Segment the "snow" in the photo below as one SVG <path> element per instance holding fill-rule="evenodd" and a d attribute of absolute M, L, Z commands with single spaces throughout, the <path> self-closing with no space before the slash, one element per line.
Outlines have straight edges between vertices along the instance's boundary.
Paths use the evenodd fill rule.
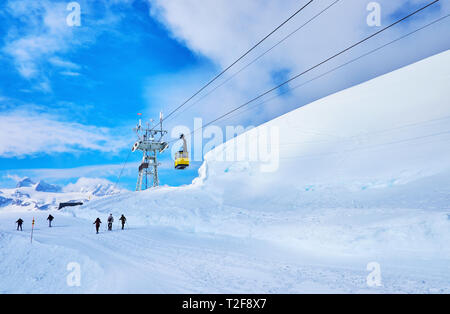
<path fill-rule="evenodd" d="M 27 177 L 28 178 L 25 178 L 18 182 L 16 186 L 18 188 L 25 187 L 29 187 L 35 184 L 31 179 Z"/>
<path fill-rule="evenodd" d="M 162 293 L 450 293 L 450 157 L 450 109 L 448 88 L 450 81 L 450 50 L 438 55 L 317 101 L 266 123 L 209 152 L 193 184 L 180 187 L 163 187 L 142 192 L 125 192 L 91 200 L 81 207 L 65 208 L 60 211 L 19 211 L 10 204 L 0 214 L 0 292 L 101 293 L 133 292 Z M 279 136 L 279 151 L 271 147 L 274 159 L 261 161 L 222 161 L 224 155 L 244 146 L 243 142 L 258 143 L 266 130 L 274 130 Z M 380 264 L 382 287 L 369 287 L 366 282 L 368 264 L 373 262 Z M 67 286 L 67 263 L 78 262 L 81 267 L 81 287 Z M 103 223 L 100 235 L 95 235 L 93 222 L 98 216 L 105 222 L 110 212 L 115 216 L 116 223 L 112 232 L 106 231 Z M 128 218 L 127 230 L 119 230 L 118 219 L 122 213 Z M 30 243 L 30 222 L 34 216 L 37 222 L 33 244 Z M 87 192 L 80 185 L 63 188 L 66 193 Z M 25 220 L 23 232 L 14 231 L 14 223 L 20 217 Z M 49 212 L 55 217 L 54 228 L 47 228 L 46 219 Z M 81 180 L 90 192 L 98 190 L 95 183 Z M 16 192 L 34 194 L 33 187 L 25 187 Z M 13 192 L 3 190 L 0 199 L 7 197 Z"/>
<path fill-rule="evenodd" d="M 105 179 L 95 178 L 86 178 L 82 177 L 84 178 L 79 178 L 77 182 L 73 184 L 68 184 L 64 189 L 65 192 L 77 192 L 91 195 L 100 197 L 119 193 L 120 191 L 113 183 Z"/>
<path fill-rule="evenodd" d="M 54 185 L 49 184 L 42 180 L 40 181 L 39 181 L 35 188 L 36 191 L 43 192 L 50 192 L 57 193 L 62 191 L 61 187 Z"/>

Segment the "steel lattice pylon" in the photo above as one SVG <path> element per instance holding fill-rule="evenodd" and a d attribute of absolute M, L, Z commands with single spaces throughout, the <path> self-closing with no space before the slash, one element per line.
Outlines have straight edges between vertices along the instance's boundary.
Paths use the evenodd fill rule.
<path fill-rule="evenodd" d="M 168 143 L 163 141 L 163 137 L 168 132 L 162 129 L 162 114 L 160 114 L 160 130 L 151 129 L 149 123 L 144 130 L 141 125 L 141 119 L 135 129 L 134 129 L 138 137 L 138 141 L 134 145 L 132 149 L 133 152 L 139 150 L 143 152 L 143 156 L 142 161 L 139 167 L 139 172 L 136 187 L 136 191 L 144 190 L 148 188 L 148 177 L 151 176 L 152 183 L 152 187 L 156 187 L 159 186 L 158 168 L 159 164 L 157 158 L 157 154 L 162 152 L 169 147 Z M 142 188 L 144 184 L 145 188 Z"/>

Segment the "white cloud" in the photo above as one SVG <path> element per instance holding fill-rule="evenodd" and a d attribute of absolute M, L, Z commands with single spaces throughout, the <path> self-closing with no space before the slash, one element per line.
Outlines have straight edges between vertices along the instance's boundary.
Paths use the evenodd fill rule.
<path fill-rule="evenodd" d="M 53 3 L 49 1 L 35 1 L 23 0 L 21 1 L 9 1 L 7 5 L 8 11 L 10 15 L 21 21 L 20 30 L 10 31 L 4 48 L 4 52 L 13 58 L 15 64 L 20 74 L 27 79 L 35 78 L 41 75 L 40 71 L 41 63 L 47 58 L 58 52 L 66 52 L 70 47 L 73 40 L 73 28 L 68 27 L 65 21 L 67 13 L 64 3 Z"/>
<path fill-rule="evenodd" d="M 128 141 L 116 131 L 106 128 L 97 127 L 73 122 L 67 122 L 61 117 L 57 116 L 24 109 L 18 109 L 10 112 L 3 112 L 0 116 L 0 156 L 5 157 L 20 157 L 44 153 L 48 154 L 70 152 L 74 153 L 79 152 L 84 152 L 90 150 L 102 152 L 117 152 L 128 145 Z"/>
<path fill-rule="evenodd" d="M 68 71 L 64 71 L 59 73 L 62 75 L 66 76 L 70 76 L 75 77 L 82 75 L 81 74 L 77 72 Z"/>
<path fill-rule="evenodd" d="M 2 177 L 10 180 L 13 180 L 14 182 L 18 182 L 22 181 L 25 177 L 20 176 L 13 174 L 7 174 Z"/>
<path fill-rule="evenodd" d="M 56 56 L 51 58 L 48 61 L 53 65 L 57 67 L 63 68 L 65 69 L 78 70 L 82 67 L 79 65 L 69 61 L 61 59 L 61 58 Z"/>
<path fill-rule="evenodd" d="M 76 178 L 85 177 L 113 177 L 118 176 L 120 172 L 123 167 L 123 164 L 103 164 L 99 165 L 95 165 L 78 167 L 71 168 L 49 169 L 37 169 L 15 170 L 9 170 L 9 172 L 24 174 L 34 177 L 38 178 L 58 180 L 60 179 L 65 180 Z M 133 163 L 129 163 L 125 166 L 123 175 L 135 173 L 139 163 L 131 162 Z"/>
<path fill-rule="evenodd" d="M 17 182 L 26 177 L 34 178 L 37 180 L 41 179 L 53 181 L 76 179 L 83 177 L 94 178 L 104 178 L 108 177 L 112 178 L 116 178 L 123 169 L 122 178 L 127 177 L 137 177 L 137 170 L 140 162 L 128 162 L 124 167 L 124 163 L 114 164 L 103 164 L 69 168 L 48 168 L 26 169 L 13 169 L 0 171 L 0 173 L 4 173 L 2 177 Z M 173 160 L 165 160 L 160 162 L 161 164 L 159 168 L 160 170 L 169 169 L 173 169 Z M 193 167 L 199 167 L 198 162 Z"/>
<path fill-rule="evenodd" d="M 5 6 L 7 14 L 19 23 L 10 25 L 8 31 L 2 51 L 11 58 L 20 75 L 34 83 L 34 89 L 49 93 L 51 89 L 46 66 L 67 69 L 59 74 L 77 76 L 81 74 L 74 70 L 80 70 L 80 66 L 69 60 L 63 59 L 59 56 L 95 43 L 98 34 L 114 29 L 115 25 L 121 21 L 122 15 L 113 13 L 113 6 L 123 4 L 130 5 L 134 0 L 122 0 L 93 2 L 86 0 L 79 0 L 83 18 L 94 15 L 94 6 L 99 5 L 103 12 L 95 12 L 96 19 L 89 20 L 89 26 L 73 27 L 67 25 L 66 19 L 68 14 L 67 7 L 69 1 L 31 0 L 9 0 Z"/>

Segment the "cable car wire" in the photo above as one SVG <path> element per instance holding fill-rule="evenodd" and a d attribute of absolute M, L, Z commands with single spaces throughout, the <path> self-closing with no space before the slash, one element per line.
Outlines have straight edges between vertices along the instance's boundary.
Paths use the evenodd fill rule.
<path fill-rule="evenodd" d="M 289 38 L 291 37 L 307 25 L 313 21 L 332 7 L 336 4 L 342 0 L 335 0 L 335 1 L 322 10 L 300 26 L 279 41 L 271 47 L 258 56 L 235 73 L 201 97 L 194 102 L 187 106 L 184 110 L 180 112 L 176 115 L 172 115 L 172 118 L 176 118 L 181 114 L 185 112 L 204 99 L 218 89 L 230 81 L 237 76 L 246 69 L 255 63 L 271 51 Z M 169 116 L 165 119 L 168 120 Z"/>
<path fill-rule="evenodd" d="M 228 120 L 243 113 L 243 112 L 247 111 L 264 104 L 272 100 L 290 92 L 293 90 L 297 89 L 325 76 L 342 68 L 361 59 L 378 51 L 384 48 L 420 31 L 449 17 L 450 14 L 446 14 L 448 15 L 443 16 L 419 28 L 389 42 L 370 51 L 365 53 L 362 55 L 336 67 L 326 72 L 307 81 L 293 87 L 288 90 L 280 92 L 280 93 L 261 102 L 249 107 L 242 111 L 238 112 L 233 115 L 229 116 L 222 121 Z"/>
<path fill-rule="evenodd" d="M 287 19 L 258 42 L 237 59 L 231 64 L 212 79 L 205 85 L 196 92 L 186 100 L 180 105 L 173 110 L 163 119 L 152 128 L 152 130 L 159 124 L 171 116 L 182 107 L 190 101 L 196 96 L 209 86 L 220 77 L 245 57 L 251 52 L 259 46 L 266 40 L 286 24 L 307 7 L 315 0 L 311 0 L 295 12 Z"/>
<path fill-rule="evenodd" d="M 379 31 L 369 36 L 355 44 L 349 47 L 311 68 L 294 77 L 252 100 L 244 104 L 217 118 L 203 126 L 189 133 L 192 134 L 201 129 L 225 117 L 256 100 L 290 82 L 304 74 L 349 50 L 399 23 L 420 12 L 439 1 L 440 0 L 435 0 L 401 19 L 400 19 Z M 322 74 L 314 78 L 292 88 L 290 90 L 298 88 L 333 72 L 345 66 L 363 58 L 392 44 L 401 40 L 415 33 L 428 27 L 449 17 L 450 13 L 400 37 L 385 44 L 349 61 Z M 122 174 L 132 152 L 129 153 L 119 175 L 114 187 L 116 187 L 121 178 Z M 278 95 L 277 95 L 256 105 L 261 105 L 287 92 L 287 90 Z M 171 143 L 177 141 L 178 139 L 168 142 Z M 253 108 L 253 107 L 245 109 L 247 110 Z"/>
<path fill-rule="evenodd" d="M 130 150 L 126 159 L 124 163 L 120 173 L 114 186 L 114 190 L 116 188 L 120 180 L 123 173 L 125 167 L 128 162 L 130 156 L 132 152 L 131 150 Z"/>
<path fill-rule="evenodd" d="M 302 72 L 299 74 L 292 77 L 286 81 L 272 88 L 239 106 L 220 116 L 209 122 L 203 126 L 196 129 L 189 133 L 189 136 L 196 132 L 218 121 L 243 107 L 247 106 L 248 104 L 252 103 L 270 93 L 282 87 L 307 73 L 332 60 L 359 45 L 374 37 L 398 24 L 415 15 L 429 7 L 434 4 L 441 0 L 435 0 L 422 7 L 402 18 L 396 21 L 376 32 L 353 44 L 328 58 Z M 167 143 L 175 142 L 179 139 L 175 139 Z"/>
<path fill-rule="evenodd" d="M 167 119 L 196 96 L 204 90 L 235 65 L 245 57 L 251 52 L 259 46 L 266 40 L 296 16 L 313 2 L 315 0 L 310 0 L 303 6 L 295 12 L 292 15 L 273 30 L 248 50 L 231 64 L 217 75 L 190 97 L 180 105 L 171 112 L 164 118 L 162 119 L 150 129 L 153 130 L 157 125 L 162 124 L 163 121 Z M 127 163 L 131 153 L 129 153 L 127 157 L 123 167 L 120 173 L 116 182 L 115 187 L 116 187 L 120 179 L 124 169 Z"/>

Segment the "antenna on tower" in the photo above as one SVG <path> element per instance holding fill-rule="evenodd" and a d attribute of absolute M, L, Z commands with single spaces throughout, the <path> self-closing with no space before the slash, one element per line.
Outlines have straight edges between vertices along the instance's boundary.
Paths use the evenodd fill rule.
<path fill-rule="evenodd" d="M 168 148 L 169 144 L 163 141 L 164 136 L 168 132 L 162 128 L 162 113 L 160 113 L 160 122 L 161 126 L 160 130 L 154 130 L 150 128 L 149 122 L 144 130 L 142 127 L 142 122 L 140 118 L 139 123 L 134 130 L 138 138 L 137 142 L 133 145 L 132 152 L 139 150 L 143 152 L 143 156 L 142 161 L 138 169 L 139 171 L 136 187 L 136 191 L 139 191 L 148 189 L 148 178 L 150 175 L 152 182 L 152 187 L 156 187 L 159 186 L 158 166 L 160 165 L 157 158 L 157 154 L 163 152 Z M 161 135 L 157 141 L 156 137 L 157 135 Z"/>

